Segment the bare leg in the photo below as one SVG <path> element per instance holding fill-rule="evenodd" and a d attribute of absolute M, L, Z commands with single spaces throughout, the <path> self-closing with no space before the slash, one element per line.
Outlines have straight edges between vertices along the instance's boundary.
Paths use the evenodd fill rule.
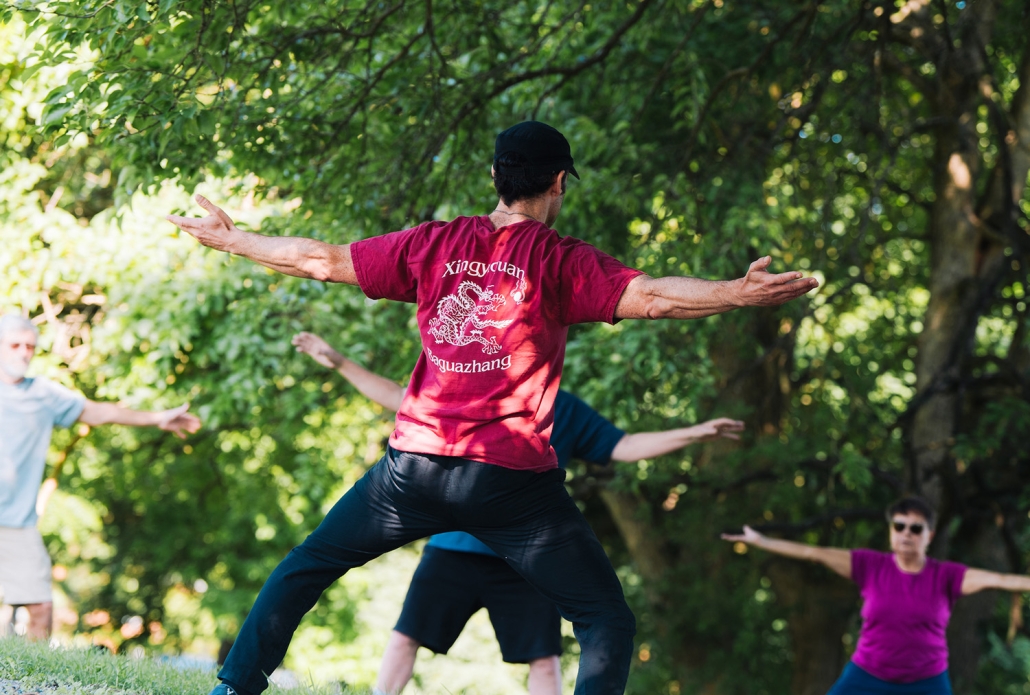
<path fill-rule="evenodd" d="M 529 662 L 529 681 L 528 685 L 529 695 L 561 695 L 561 673 L 559 657 L 555 655 L 534 660 Z"/>
<path fill-rule="evenodd" d="M 571 622 L 581 649 L 575 695 L 624 695 L 634 648 L 635 620 L 625 600 L 621 584 L 600 543 L 564 487 L 562 470 L 553 470 L 537 474 L 510 496 L 515 500 L 510 507 L 490 506 L 493 520 L 487 517 L 472 518 L 463 530 L 471 533 L 502 557 L 546 598 L 554 602 L 563 618 Z M 499 527 L 496 520 L 504 512 L 505 527 Z M 515 488 L 516 475 L 524 471 L 515 471 L 510 477 Z M 481 518 L 488 522 L 476 527 Z"/>
<path fill-rule="evenodd" d="M 381 692 L 387 695 L 398 695 L 412 677 L 416 656 L 420 643 L 394 629 L 391 634 L 385 651 L 377 681 L 377 693 Z"/>
<path fill-rule="evenodd" d="M 12 636 L 15 634 L 14 627 L 14 623 L 15 607 L 8 604 L 2 604 L 0 607 L 0 637 Z"/>
<path fill-rule="evenodd" d="M 27 638 L 37 640 L 45 640 L 50 637 L 52 625 L 52 602 L 33 604 L 25 606 L 29 614 L 29 621 L 27 631 Z"/>

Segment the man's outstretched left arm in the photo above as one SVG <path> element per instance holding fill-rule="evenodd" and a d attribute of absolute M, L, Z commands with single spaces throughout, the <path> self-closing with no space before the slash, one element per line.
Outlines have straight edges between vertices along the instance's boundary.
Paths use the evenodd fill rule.
<path fill-rule="evenodd" d="M 612 451 L 611 459 L 616 461 L 631 462 L 663 455 L 692 444 L 723 438 L 735 440 L 739 439 L 739 432 L 743 431 L 745 426 L 743 422 L 726 418 L 717 418 L 694 426 L 663 431 L 634 433 L 624 435 Z"/>
<path fill-rule="evenodd" d="M 202 196 L 197 195 L 196 200 L 209 214 L 202 218 L 191 218 L 174 215 L 167 216 L 168 220 L 206 246 L 246 258 L 284 274 L 327 282 L 334 282 L 357 285 L 358 281 L 352 260 L 349 245 L 336 245 L 301 237 L 270 237 L 240 230 L 226 213 Z"/>
<path fill-rule="evenodd" d="M 636 277 L 627 285 L 615 309 L 615 319 L 692 319 L 705 317 L 744 307 L 776 306 L 800 297 L 818 286 L 818 280 L 805 277 L 799 272 L 773 274 L 766 271 L 772 259 L 767 256 L 752 263 L 744 277 L 729 281 L 712 281 L 689 277 L 677 277 L 654 278 L 644 275 Z"/>
<path fill-rule="evenodd" d="M 114 404 L 87 400 L 78 420 L 87 425 L 119 424 L 133 426 L 151 426 L 170 432 L 183 439 L 187 433 L 194 433 L 200 429 L 201 421 L 194 415 L 187 412 L 190 404 L 184 404 L 172 409 L 155 412 L 137 411 Z"/>

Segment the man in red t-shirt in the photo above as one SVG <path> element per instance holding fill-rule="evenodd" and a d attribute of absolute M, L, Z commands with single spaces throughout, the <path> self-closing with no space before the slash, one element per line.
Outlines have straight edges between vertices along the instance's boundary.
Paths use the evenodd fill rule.
<path fill-rule="evenodd" d="M 636 318 L 700 318 L 742 307 L 778 305 L 807 293 L 818 283 L 795 272 L 768 274 L 769 257 L 754 262 L 741 280 L 714 282 L 685 277 L 651 278 L 577 239 L 560 236 L 551 228 L 561 208 L 569 174 L 578 177 L 567 140 L 552 127 L 531 120 L 514 126 L 497 136 L 492 174 L 500 200 L 490 215 L 426 223 L 410 229 L 339 246 L 297 237 L 268 237 L 239 230 L 222 210 L 198 195 L 198 201 L 210 214 L 200 220 L 170 215 L 168 219 L 209 247 L 243 256 L 287 275 L 358 285 L 367 296 L 415 303 L 423 347 L 399 410 L 386 456 L 338 501 L 319 527 L 276 568 L 262 589 L 224 665 L 213 695 L 255 695 L 267 687 L 266 677 L 282 660 L 296 626 L 324 590 L 346 571 L 413 540 L 444 531 L 465 531 L 482 540 L 554 603 L 574 627 L 581 649 L 576 695 L 623 693 L 628 674 L 635 624 L 619 582 L 601 546 L 566 491 L 549 440 L 569 324 Z"/>

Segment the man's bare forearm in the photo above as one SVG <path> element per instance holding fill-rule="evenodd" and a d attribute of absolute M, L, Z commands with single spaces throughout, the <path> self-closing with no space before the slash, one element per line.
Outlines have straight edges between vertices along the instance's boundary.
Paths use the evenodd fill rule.
<path fill-rule="evenodd" d="M 348 245 L 340 246 L 302 237 L 270 237 L 255 233 L 239 230 L 229 238 L 224 250 L 235 255 L 239 255 L 284 274 L 327 282 L 341 282 L 349 284 L 357 284 Z"/>
<path fill-rule="evenodd" d="M 698 437 L 693 436 L 692 429 L 688 427 L 664 431 L 627 434 L 620 440 L 612 451 L 611 458 L 616 461 L 631 462 L 660 456 L 680 449 L 696 442 Z"/>
<path fill-rule="evenodd" d="M 648 278 L 642 293 L 634 298 L 633 307 L 629 303 L 623 308 L 621 300 L 617 312 L 618 318 L 681 319 L 696 319 L 723 313 L 744 306 L 739 297 L 736 290 L 737 281 L 713 281 L 690 277 L 666 277 L 664 278 Z M 633 312 L 637 315 L 631 316 L 619 316 L 619 307 Z"/>
<path fill-rule="evenodd" d="M 640 276 L 629 283 L 616 308 L 616 317 L 620 319 L 697 319 L 723 313 L 745 306 L 738 294 L 739 281 L 713 281 L 690 277 L 675 277 L 655 278 Z"/>
<path fill-rule="evenodd" d="M 725 281 L 713 281 L 690 277 L 669 277 L 656 279 L 654 289 L 658 311 L 663 318 L 678 319 L 686 319 L 701 318 L 730 311 L 745 306 L 739 295 L 739 280 Z"/>
<path fill-rule="evenodd" d="M 88 401 L 78 420 L 90 426 L 110 424 L 117 424 L 133 426 L 156 426 L 160 423 L 161 413 L 157 412 L 137 411 L 122 407 L 115 404 L 92 401 Z"/>
<path fill-rule="evenodd" d="M 336 245 L 300 237 L 271 237 L 240 230 L 226 212 L 198 194 L 195 199 L 209 214 L 202 218 L 193 218 L 170 214 L 165 218 L 209 248 L 242 256 L 279 272 L 298 277 L 357 285 L 357 279 L 348 245 Z"/>
<path fill-rule="evenodd" d="M 752 263 L 744 277 L 728 281 L 713 281 L 690 277 L 676 277 L 654 278 L 644 275 L 636 277 L 627 285 L 616 307 L 615 317 L 619 319 L 696 319 L 723 313 L 741 307 L 776 306 L 802 296 L 819 285 L 815 278 L 804 278 L 801 273 L 793 271 L 771 275 L 767 270 L 772 258 L 767 256 Z"/>

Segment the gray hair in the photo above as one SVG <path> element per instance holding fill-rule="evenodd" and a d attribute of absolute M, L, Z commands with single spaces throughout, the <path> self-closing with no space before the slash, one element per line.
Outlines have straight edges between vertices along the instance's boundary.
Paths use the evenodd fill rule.
<path fill-rule="evenodd" d="M 0 341 L 9 333 L 27 331 L 32 331 L 38 339 L 39 334 L 39 330 L 30 320 L 18 314 L 10 314 L 0 317 Z"/>

